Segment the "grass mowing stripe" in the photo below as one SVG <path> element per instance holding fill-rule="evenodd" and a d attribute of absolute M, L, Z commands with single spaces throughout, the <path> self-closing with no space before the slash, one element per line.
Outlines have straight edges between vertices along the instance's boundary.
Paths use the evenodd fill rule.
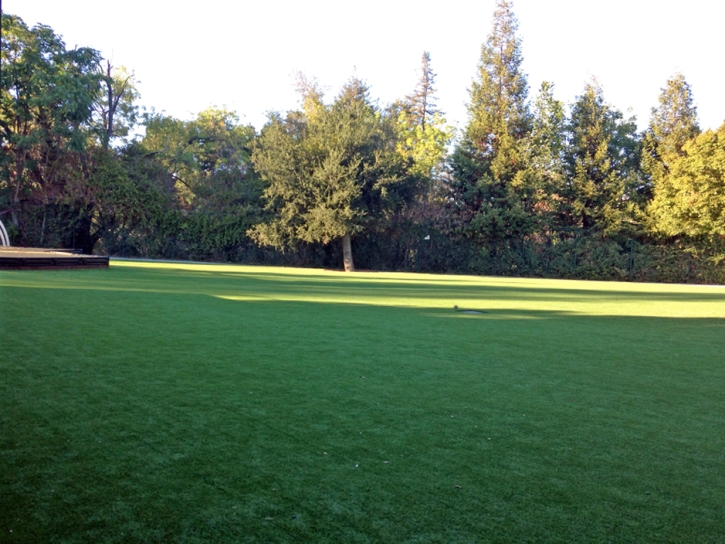
<path fill-rule="evenodd" d="M 314 270 L 122 262 L 105 271 L 0 273 L 0 319 L 4 348 L 0 363 L 0 472 L 0 540 L 123 541 L 377 541 L 444 542 L 505 541 L 716 541 L 723 532 L 725 411 L 721 402 L 725 292 L 722 288 L 395 274 L 344 274 Z M 453 304 L 486 312 L 471 316 L 453 311 Z"/>

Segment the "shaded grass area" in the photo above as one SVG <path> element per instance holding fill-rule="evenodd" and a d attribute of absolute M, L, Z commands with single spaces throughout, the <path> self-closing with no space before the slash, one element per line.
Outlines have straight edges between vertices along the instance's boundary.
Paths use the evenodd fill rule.
<path fill-rule="evenodd" d="M 717 542 L 725 532 L 725 290 L 719 288 L 394 274 L 341 274 L 321 271 L 221 266 L 114 263 L 108 271 L 0 272 L 0 542 L 163 542 L 482 542 Z M 453 304 L 486 313 L 468 316 L 454 311 Z"/>

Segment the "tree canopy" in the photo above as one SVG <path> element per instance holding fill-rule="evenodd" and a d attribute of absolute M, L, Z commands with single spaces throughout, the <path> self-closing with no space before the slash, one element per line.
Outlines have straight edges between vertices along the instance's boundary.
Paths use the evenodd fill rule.
<path fill-rule="evenodd" d="M 68 179 L 84 175 L 78 167 L 81 154 L 86 148 L 89 136 L 88 123 L 94 103 L 99 95 L 97 66 L 101 58 L 98 52 L 89 48 L 67 50 L 63 41 L 51 28 L 41 25 L 29 29 L 19 17 L 2 14 L 2 49 L 0 77 L 0 126 L 3 152 L 0 161 L 3 187 L 0 193 L 2 211 L 10 215 L 13 231 L 21 234 L 21 238 L 34 238 L 25 230 L 30 220 L 31 208 L 45 208 L 63 199 Z M 41 221 L 40 232 L 35 235 L 41 244 L 45 238 L 45 221 Z"/>
<path fill-rule="evenodd" d="M 595 80 L 586 85 L 584 92 L 577 99 L 573 106 L 567 130 L 568 144 L 564 159 L 568 185 L 565 190 L 567 222 L 586 230 L 594 229 L 614 235 L 624 229 L 627 221 L 632 215 L 632 196 L 638 184 L 638 141 L 634 119 L 624 119 L 623 114 L 605 102 L 602 90 Z"/>
<path fill-rule="evenodd" d="M 406 170 L 406 164 L 395 151 L 393 120 L 389 119 L 370 101 L 368 89 L 362 81 L 352 78 L 341 90 L 332 104 L 323 104 L 320 91 L 314 86 L 303 89 L 304 110 L 289 113 L 285 120 L 274 114 L 254 145 L 253 163 L 267 185 L 263 193 L 269 209 L 273 211 L 273 219 L 254 228 L 251 233 L 259 242 L 281 248 L 288 247 L 298 241 L 329 243 L 335 240 L 342 240 L 345 270 L 354 270 L 351 243 L 351 237 L 362 230 L 386 211 L 410 195 L 411 174 Z"/>
<path fill-rule="evenodd" d="M 716 131 L 707 131 L 685 143 L 678 154 L 668 163 L 667 173 L 656 187 L 651 207 L 651 211 L 657 231 L 669 236 L 678 236 L 682 235 L 714 241 L 725 238 L 725 123 Z"/>
<path fill-rule="evenodd" d="M 470 88 L 469 121 L 452 157 L 454 209 L 458 216 L 464 234 L 484 244 L 500 242 L 522 237 L 531 230 L 531 223 L 525 209 L 529 190 L 521 174 L 525 168 L 523 143 L 531 129 L 531 116 L 527 100 L 528 92 L 527 78 L 522 69 L 521 39 L 517 36 L 518 22 L 513 13 L 511 3 L 506 0 L 498 0 L 494 14 L 492 32 L 482 47 L 477 76 Z"/>
<path fill-rule="evenodd" d="M 366 83 L 354 76 L 329 100 L 316 80 L 299 77 L 300 108 L 271 114 L 259 132 L 226 107 L 211 107 L 185 120 L 142 108 L 134 70 L 115 66 L 92 48 L 69 48 L 48 25 L 29 27 L 17 16 L 2 13 L 0 89 L 0 213 L 13 244 L 71 248 L 129 256 L 339 267 L 354 271 L 353 252 L 363 268 L 587 278 L 725 282 L 725 226 L 723 129 L 701 133 L 693 91 L 682 73 L 667 79 L 645 130 L 605 99 L 605 90 L 594 77 L 570 103 L 556 96 L 556 85 L 546 80 L 530 99 L 518 22 L 510 0 L 497 0 L 469 91 L 467 124 L 456 131 L 437 106 L 436 79 L 431 52 L 423 51 L 418 81 L 402 98 L 381 106 Z"/>

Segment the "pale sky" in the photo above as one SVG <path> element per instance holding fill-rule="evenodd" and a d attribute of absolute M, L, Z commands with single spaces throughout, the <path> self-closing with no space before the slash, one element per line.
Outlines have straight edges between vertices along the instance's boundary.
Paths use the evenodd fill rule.
<path fill-rule="evenodd" d="M 20 16 L 29 27 L 42 22 L 64 37 L 67 46 L 89 46 L 99 50 L 116 65 L 135 71 L 143 105 L 186 120 L 209 106 L 226 106 L 259 130 L 264 125 L 267 110 L 286 111 L 297 107 L 298 98 L 294 90 L 294 75 L 298 70 L 319 80 L 332 97 L 353 73 L 371 85 L 371 94 L 382 106 L 410 93 L 416 84 L 422 51 L 430 51 L 440 106 L 449 121 L 462 129 L 467 121 L 468 88 L 475 75 L 481 46 L 490 32 L 495 1 L 370 0 L 363 2 L 312 0 L 207 0 L 203 2 L 63 0 L 4 0 L 3 11 Z M 530 97 L 534 97 L 542 80 L 553 81 L 555 97 L 570 104 L 594 75 L 603 87 L 605 99 L 621 111 L 636 115 L 640 129 L 645 128 L 662 87 L 670 76 L 681 71 L 692 87 L 702 129 L 717 128 L 725 121 L 725 41 L 722 29 L 725 22 L 725 0 L 514 0 L 514 11 L 519 19 L 525 72 L 529 75 Z"/>

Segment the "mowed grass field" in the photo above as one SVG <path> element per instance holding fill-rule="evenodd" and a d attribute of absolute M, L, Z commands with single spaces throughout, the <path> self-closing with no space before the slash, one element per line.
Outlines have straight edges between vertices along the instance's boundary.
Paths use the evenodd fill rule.
<path fill-rule="evenodd" d="M 108 270 L 0 272 L 0 542 L 725 542 L 725 289 L 721 287 L 608 283 L 382 273 L 343 273 L 319 270 L 114 261 Z"/>

